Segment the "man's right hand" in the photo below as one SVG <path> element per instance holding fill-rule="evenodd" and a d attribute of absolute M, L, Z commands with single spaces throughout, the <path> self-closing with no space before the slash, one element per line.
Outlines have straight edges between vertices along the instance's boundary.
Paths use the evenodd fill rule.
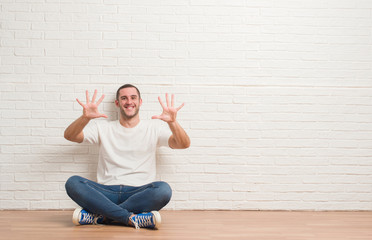
<path fill-rule="evenodd" d="M 87 89 L 86 91 L 86 104 L 84 104 L 76 98 L 77 102 L 83 107 L 83 117 L 84 117 L 90 120 L 90 119 L 99 118 L 101 117 L 108 118 L 108 116 L 104 114 L 99 113 L 98 108 L 99 104 L 101 103 L 104 98 L 105 95 L 103 94 L 99 99 L 97 102 L 95 102 L 97 94 L 97 90 L 94 91 L 94 94 L 91 102 L 89 98 L 89 93 Z"/>

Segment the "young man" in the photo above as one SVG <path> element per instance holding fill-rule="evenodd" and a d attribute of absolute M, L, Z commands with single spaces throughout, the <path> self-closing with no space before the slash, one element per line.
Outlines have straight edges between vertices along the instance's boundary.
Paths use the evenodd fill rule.
<path fill-rule="evenodd" d="M 97 170 L 97 182 L 78 176 L 71 176 L 65 184 L 67 195 L 81 207 L 74 210 L 73 221 L 76 225 L 118 222 L 125 225 L 138 228 L 142 227 L 156 229 L 160 227 L 161 219 L 158 211 L 170 201 L 172 190 L 166 182 L 155 181 L 156 171 L 156 147 L 161 146 L 168 146 L 174 149 L 184 149 L 190 147 L 190 140 L 185 131 L 176 120 L 177 113 L 185 104 L 175 108 L 174 103 L 174 95 L 171 96 L 171 101 L 166 93 L 166 104 L 162 102 L 160 96 L 158 99 L 163 109 L 163 114 L 151 117 L 159 120 L 140 121 L 139 112 L 142 102 L 139 90 L 133 85 L 127 84 L 122 86 L 117 90 L 115 104 L 121 114 L 118 121 L 90 121 L 96 118 L 107 118 L 106 114 L 101 114 L 98 110 L 98 106 L 102 102 L 104 95 L 96 102 L 97 90 L 95 91 L 91 102 L 86 90 L 86 105 L 77 99 L 78 103 L 83 107 L 83 115 L 73 122 L 65 131 L 64 137 L 70 141 L 79 143 L 85 142 L 99 145 L 99 158 Z"/>

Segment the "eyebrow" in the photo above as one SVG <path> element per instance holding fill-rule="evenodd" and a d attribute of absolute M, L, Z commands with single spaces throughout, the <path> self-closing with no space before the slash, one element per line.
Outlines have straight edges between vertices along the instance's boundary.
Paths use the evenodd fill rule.
<path fill-rule="evenodd" d="M 130 95 L 130 97 L 139 97 L 136 95 Z M 121 96 L 120 98 L 123 98 L 128 96 L 123 95 L 125 96 Z"/>

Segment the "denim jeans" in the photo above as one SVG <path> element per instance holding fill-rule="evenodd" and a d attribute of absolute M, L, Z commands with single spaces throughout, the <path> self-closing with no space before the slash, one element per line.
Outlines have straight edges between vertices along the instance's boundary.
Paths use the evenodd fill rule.
<path fill-rule="evenodd" d="M 137 187 L 121 185 L 103 185 L 79 176 L 72 176 L 67 181 L 65 185 L 66 191 L 70 198 L 83 208 L 89 212 L 102 215 L 111 221 L 113 221 L 128 225 L 129 217 L 133 214 L 144 212 L 157 211 L 164 207 L 170 200 L 172 193 L 170 186 L 165 182 L 158 181 Z"/>

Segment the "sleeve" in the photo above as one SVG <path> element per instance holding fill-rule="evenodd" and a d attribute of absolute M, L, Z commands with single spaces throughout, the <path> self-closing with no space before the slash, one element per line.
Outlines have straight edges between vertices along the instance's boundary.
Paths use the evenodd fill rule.
<path fill-rule="evenodd" d="M 98 125 L 96 121 L 90 121 L 87 126 L 83 129 L 84 138 L 83 143 L 99 144 L 99 136 Z"/>
<path fill-rule="evenodd" d="M 161 121 L 162 122 L 158 121 L 160 122 L 158 137 L 158 147 L 164 146 L 169 147 L 169 146 L 168 142 L 170 137 L 171 137 L 172 133 L 168 125 L 165 123 Z"/>

